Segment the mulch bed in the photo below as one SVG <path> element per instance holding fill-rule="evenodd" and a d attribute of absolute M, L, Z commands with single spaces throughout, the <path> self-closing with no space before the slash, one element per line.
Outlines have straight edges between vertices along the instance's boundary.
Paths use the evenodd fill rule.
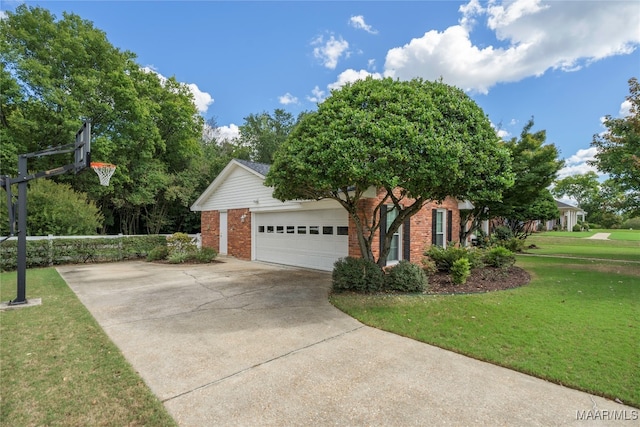
<path fill-rule="evenodd" d="M 465 284 L 454 285 L 449 274 L 439 272 L 429 276 L 429 288 L 426 294 L 448 294 L 488 292 L 516 288 L 529 283 L 530 277 L 526 271 L 518 267 L 512 267 L 505 269 L 490 267 L 472 270 L 470 275 Z"/>

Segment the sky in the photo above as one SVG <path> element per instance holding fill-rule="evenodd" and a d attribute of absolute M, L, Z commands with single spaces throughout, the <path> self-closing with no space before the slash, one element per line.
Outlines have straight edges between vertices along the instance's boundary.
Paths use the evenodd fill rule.
<path fill-rule="evenodd" d="M 28 1 L 0 0 L 0 16 L 22 3 L 46 8 L 61 20 L 63 12 L 75 13 L 104 32 L 115 47 L 135 53 L 139 64 L 165 77 L 173 77 L 191 87 L 197 107 L 205 120 L 215 119 L 220 137 L 234 137 L 245 117 L 281 108 L 293 114 L 317 109 L 317 105 L 345 83 L 369 76 L 407 80 L 417 77 L 444 82 L 462 88 L 483 109 L 503 139 L 517 138 L 530 117 L 536 122 L 533 131 L 546 130 L 547 142 L 555 144 L 566 163 L 559 178 L 596 169 L 585 164 L 596 152 L 590 145 L 594 135 L 603 132 L 602 119 L 605 115 L 620 117 L 628 114 L 628 79 L 640 76 L 640 2 L 636 0 L 570 1 L 515 0 L 467 1 L 63 1 Z"/>

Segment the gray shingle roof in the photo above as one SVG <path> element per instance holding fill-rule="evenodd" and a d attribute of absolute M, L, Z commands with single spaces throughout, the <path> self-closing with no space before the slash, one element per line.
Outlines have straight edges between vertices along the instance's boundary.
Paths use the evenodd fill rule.
<path fill-rule="evenodd" d="M 264 176 L 265 176 L 269 173 L 270 165 L 268 164 L 253 162 L 245 160 L 238 159 L 234 159 L 234 160 Z"/>
<path fill-rule="evenodd" d="M 569 208 L 580 209 L 577 207 L 572 205 L 556 200 L 555 201 L 558 208 Z"/>

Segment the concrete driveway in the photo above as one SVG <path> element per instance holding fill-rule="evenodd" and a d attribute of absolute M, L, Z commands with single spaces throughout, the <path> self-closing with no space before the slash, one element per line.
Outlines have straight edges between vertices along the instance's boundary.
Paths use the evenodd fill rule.
<path fill-rule="evenodd" d="M 209 265 L 164 265 L 141 262 L 62 266 L 58 271 L 181 426 L 256 425 L 493 425 L 497 426 L 516 425 L 637 425 L 638 410 L 408 339 L 367 327 L 334 308 L 327 300 L 331 275 L 327 273 L 221 258 L 222 262 Z"/>

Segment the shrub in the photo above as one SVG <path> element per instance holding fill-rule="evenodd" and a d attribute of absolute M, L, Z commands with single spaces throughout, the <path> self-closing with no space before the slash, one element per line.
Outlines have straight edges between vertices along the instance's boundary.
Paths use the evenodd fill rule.
<path fill-rule="evenodd" d="M 503 226 L 499 226 L 494 229 L 493 233 L 493 237 L 498 241 L 507 241 L 513 238 L 514 236 L 512 231 L 509 227 Z"/>
<path fill-rule="evenodd" d="M 572 231 L 574 232 L 578 232 L 582 231 L 582 226 L 580 224 L 576 224 L 572 227 Z"/>
<path fill-rule="evenodd" d="M 177 232 L 166 238 L 169 254 L 170 255 L 177 253 L 194 254 L 197 250 L 197 245 L 193 242 L 191 237 L 184 233 Z"/>
<path fill-rule="evenodd" d="M 169 253 L 167 246 L 157 246 L 152 249 L 152 251 L 151 249 L 147 255 L 146 260 L 149 261 L 156 261 L 165 259 L 168 257 Z"/>
<path fill-rule="evenodd" d="M 454 284 L 465 284 L 470 274 L 471 267 L 468 259 L 464 258 L 460 258 L 454 262 L 451 268 L 451 273 Z"/>
<path fill-rule="evenodd" d="M 501 247 L 502 246 L 514 253 L 523 252 L 525 244 L 525 241 L 521 239 L 515 238 L 513 238 L 509 240 L 502 243 Z"/>
<path fill-rule="evenodd" d="M 426 257 L 422 259 L 423 270 L 426 275 L 431 275 L 437 272 L 438 270 L 436 264 L 432 259 Z"/>
<path fill-rule="evenodd" d="M 189 259 L 189 254 L 185 252 L 176 252 L 169 254 L 167 258 L 168 262 L 172 264 L 178 264 L 183 263 Z"/>
<path fill-rule="evenodd" d="M 104 222 L 104 217 L 94 202 L 89 200 L 86 193 L 76 191 L 68 184 L 60 183 L 47 179 L 37 179 L 29 182 L 28 186 L 27 203 L 28 207 L 27 228 L 29 235 L 38 236 L 56 235 L 61 236 L 88 235 L 95 235 Z M 7 204 L 5 193 L 3 192 L 0 204 L 0 235 L 8 235 Z"/>
<path fill-rule="evenodd" d="M 482 267 L 482 251 L 477 249 L 468 249 L 460 247 L 450 246 L 445 249 L 435 245 L 430 247 L 428 251 L 424 253 L 435 262 L 437 269 L 441 271 L 450 272 L 454 262 L 459 259 L 464 258 L 468 260 L 472 268 Z"/>
<path fill-rule="evenodd" d="M 200 263 L 210 263 L 216 258 L 218 254 L 216 250 L 212 248 L 208 247 L 203 247 L 194 254 L 194 260 Z"/>
<path fill-rule="evenodd" d="M 427 289 L 428 281 L 426 274 L 420 266 L 413 264 L 406 260 L 402 260 L 390 269 L 385 277 L 384 285 L 386 290 L 404 292 L 423 292 Z"/>
<path fill-rule="evenodd" d="M 361 258 L 346 257 L 335 262 L 332 275 L 333 283 L 333 291 L 376 292 L 382 290 L 384 283 L 384 276 L 382 271 L 378 265 L 372 261 Z"/>
<path fill-rule="evenodd" d="M 484 258 L 484 261 L 487 265 L 500 268 L 507 268 L 515 264 L 515 255 L 509 250 L 503 247 L 499 246 L 487 251 Z"/>
<path fill-rule="evenodd" d="M 627 220 L 623 222 L 622 227 L 622 228 L 627 229 L 632 229 L 637 230 L 635 229 L 640 229 L 640 217 L 635 217 Z"/>

